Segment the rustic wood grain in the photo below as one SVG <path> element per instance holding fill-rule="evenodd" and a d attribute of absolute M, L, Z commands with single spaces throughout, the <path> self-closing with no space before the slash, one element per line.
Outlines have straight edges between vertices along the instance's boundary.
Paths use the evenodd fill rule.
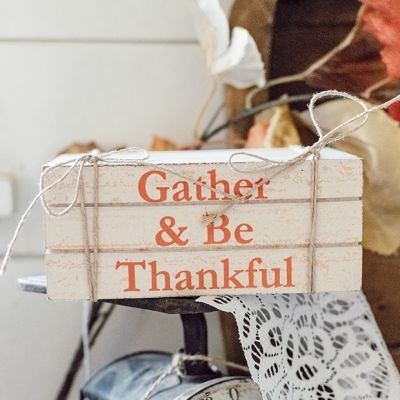
<path fill-rule="evenodd" d="M 224 221 L 218 219 L 215 224 L 216 228 L 226 222 L 228 228 L 232 231 L 241 224 L 246 223 L 252 227 L 252 232 L 245 232 L 243 236 L 249 243 L 237 243 L 233 234 L 226 242 L 219 244 L 204 244 L 207 240 L 207 230 L 201 220 L 205 213 L 217 212 L 221 206 L 187 205 L 177 206 L 173 205 L 154 207 L 149 206 L 101 207 L 98 214 L 99 230 L 98 248 L 103 251 L 151 250 L 167 250 L 154 241 L 156 236 L 162 229 L 161 220 L 166 216 L 173 216 L 176 226 L 187 228 L 183 237 L 190 238 L 190 242 L 183 247 L 176 243 L 169 245 L 168 250 L 177 249 L 188 251 L 207 249 L 242 248 L 264 248 L 306 246 L 309 242 L 311 213 L 311 202 L 273 203 L 240 204 L 225 214 Z M 319 202 L 317 208 L 316 244 L 323 246 L 345 243 L 361 243 L 362 227 L 362 202 L 354 199 L 349 201 L 329 201 Z M 58 218 L 46 217 L 46 249 L 51 250 L 62 250 L 75 251 L 84 249 L 84 237 L 82 229 L 82 218 L 80 209 L 76 207 L 63 217 Z M 87 208 L 90 241 L 90 245 L 93 249 L 93 207 Z M 214 236 L 218 242 L 224 237 L 221 231 L 217 230 Z M 341 220 L 341 224 L 335 224 L 337 220 Z"/>
<path fill-rule="evenodd" d="M 308 160 L 275 176 L 266 184 L 247 197 L 248 203 L 240 203 L 227 210 L 222 209 L 227 205 L 226 191 L 233 195 L 244 195 L 257 180 L 265 178 L 265 171 L 253 172 L 252 181 L 246 179 L 244 188 L 239 185 L 249 175 L 239 172 L 234 172 L 228 162 L 235 151 L 215 151 L 149 152 L 148 165 L 129 164 L 131 153 L 122 153 L 117 163 L 100 162 L 98 186 L 93 174 L 94 167 L 87 163 L 83 168 L 85 195 L 85 217 L 83 221 L 81 206 L 77 204 L 63 217 L 46 216 L 47 273 L 50 298 L 78 299 L 87 298 L 87 262 L 84 248 L 98 250 L 98 296 L 102 299 L 180 296 L 236 293 L 305 292 L 310 290 L 309 265 L 309 252 L 312 189 L 311 174 L 312 161 Z M 319 291 L 340 290 L 355 290 L 360 287 L 361 262 L 360 249 L 362 226 L 362 164 L 360 159 L 337 150 L 324 148 L 318 166 L 316 245 L 316 272 L 315 289 Z M 59 212 L 71 202 L 76 189 L 76 172 L 71 172 L 67 179 L 60 182 L 48 192 L 47 200 L 55 212 Z M 60 161 L 71 163 L 73 156 L 69 155 L 57 159 L 48 165 L 45 184 L 49 185 L 64 174 L 69 164 L 57 166 Z M 253 153 L 267 158 L 287 159 L 299 153 L 297 148 L 263 149 Z M 209 268 L 219 282 L 210 284 L 201 283 L 199 271 Z M 198 179 L 215 188 L 219 188 L 223 193 L 198 193 Z M 98 236 L 92 228 L 95 224 L 94 187 L 98 188 Z M 153 284 L 160 268 L 162 279 L 173 282 L 158 290 Z M 204 224 L 204 216 L 222 211 L 224 213 L 211 225 Z M 240 269 L 248 278 L 248 282 L 241 282 L 229 277 Z M 255 168 L 247 155 L 242 155 L 240 167 Z M 255 268 L 261 268 L 275 279 L 268 283 L 262 280 L 262 273 Z M 142 179 L 151 176 L 157 177 L 150 183 Z M 256 273 L 260 276 L 256 284 L 252 279 Z M 84 227 L 85 220 L 88 227 L 88 239 Z M 279 268 L 281 280 L 273 268 Z M 294 262 L 288 266 L 288 259 Z"/>
<path fill-rule="evenodd" d="M 288 293 L 309 292 L 309 255 L 308 248 L 290 249 L 227 250 L 222 253 L 218 251 L 178 252 L 173 251 L 157 253 L 99 253 L 98 259 L 97 292 L 98 298 L 105 299 L 155 297 L 177 297 L 225 294 Z M 361 286 L 361 246 L 355 245 L 347 247 L 317 248 L 314 270 L 314 291 L 348 291 L 359 290 Z M 46 259 L 49 299 L 70 300 L 89 299 L 89 290 L 87 276 L 87 268 L 84 253 L 47 253 Z M 276 273 L 272 269 L 280 271 L 280 286 L 264 287 L 261 283 L 260 272 L 256 273 L 254 285 L 250 284 L 246 269 L 250 261 L 256 257 L 262 260 L 262 264 L 255 264 L 257 269 L 267 269 L 270 285 L 275 281 Z M 135 290 L 126 290 L 133 287 L 128 281 L 128 274 L 126 265 L 116 269 L 117 262 L 143 262 L 143 265 L 135 269 Z M 228 259 L 230 273 L 240 270 L 244 270 L 238 277 L 242 287 L 232 283 L 226 284 L 222 260 Z M 215 270 L 217 278 L 215 284 L 208 274 L 202 286 L 197 272 L 201 270 Z M 152 270 L 150 262 L 156 262 L 157 273 L 164 271 L 157 279 L 156 284 L 152 283 Z M 177 284 L 186 275 L 191 275 L 192 287 Z M 291 257 L 292 271 L 289 278 L 286 260 Z M 169 274 L 170 278 L 165 278 L 165 271 Z M 294 284 L 288 285 L 289 280 Z"/>
<path fill-rule="evenodd" d="M 149 162 L 154 162 L 154 167 L 127 165 L 99 165 L 99 203 L 106 205 L 116 205 L 127 204 L 134 205 L 146 203 L 138 191 L 139 180 L 144 173 L 153 170 L 157 170 L 157 165 L 163 165 L 184 176 L 196 180 L 201 177 L 208 186 L 212 183 L 209 171 L 215 170 L 215 180 L 226 180 L 229 185 L 229 193 L 234 194 L 234 186 L 239 180 L 246 179 L 255 182 L 277 171 L 244 173 L 232 171 L 227 162 L 234 151 L 225 150 L 215 151 L 205 151 L 163 152 L 152 152 Z M 321 153 L 321 159 L 318 166 L 318 198 L 333 198 L 362 197 L 362 162 L 358 158 L 337 150 L 326 148 Z M 296 199 L 311 199 L 311 174 L 312 160 L 307 160 L 300 165 L 293 166 L 275 177 L 263 189 L 269 200 Z M 172 194 L 182 188 L 180 184 L 175 192 L 172 187 L 185 179 L 175 176 L 171 173 L 165 172 L 165 179 L 157 173 L 148 177 L 147 186 L 149 194 L 156 196 L 159 191 L 158 187 L 169 188 L 165 201 L 150 203 L 154 205 L 174 201 Z M 51 205 L 64 205 L 73 199 L 76 182 L 76 174 L 72 173 L 53 190 L 46 193 L 46 201 Z M 274 159 L 283 160 L 299 155 L 300 148 L 292 148 L 247 150 L 249 152 Z M 85 189 L 86 201 L 92 204 L 94 183 L 93 168 L 88 164 L 84 169 L 83 177 Z M 43 182 L 46 187 L 64 174 L 67 167 L 58 167 L 47 173 Z M 189 183 L 192 200 L 180 202 L 185 203 L 197 202 L 194 183 Z M 209 201 L 211 196 L 209 189 L 205 188 L 202 191 Z M 54 165 L 58 162 L 67 159 L 61 156 L 48 165 Z M 223 184 L 218 184 L 216 189 L 225 190 Z M 217 195 L 220 200 L 224 195 Z M 242 168 L 248 166 L 240 164 Z"/>

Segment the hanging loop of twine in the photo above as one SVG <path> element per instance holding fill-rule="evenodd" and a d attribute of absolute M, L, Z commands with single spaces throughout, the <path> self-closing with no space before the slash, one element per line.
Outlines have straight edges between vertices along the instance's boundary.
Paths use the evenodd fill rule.
<path fill-rule="evenodd" d="M 287 160 L 275 160 L 267 158 L 245 151 L 239 151 L 232 154 L 228 161 L 229 167 L 234 171 L 244 174 L 258 172 L 263 172 L 265 177 L 259 180 L 248 190 L 238 197 L 194 179 L 166 166 L 148 161 L 150 153 L 143 149 L 136 147 L 102 153 L 95 151 L 81 155 L 72 160 L 62 161 L 45 168 L 40 177 L 40 186 L 39 193 L 35 196 L 22 216 L 7 248 L 0 270 L 0 275 L 4 274 L 14 245 L 26 220 L 37 201 L 40 200 L 46 213 L 53 217 L 61 217 L 69 213 L 71 209 L 79 205 L 82 213 L 85 253 L 88 269 L 89 295 L 92 300 L 97 300 L 96 288 L 97 284 L 98 252 L 98 198 L 99 176 L 98 169 L 99 165 L 127 165 L 155 167 L 174 176 L 179 177 L 195 185 L 204 187 L 213 192 L 224 196 L 230 200 L 216 212 L 203 215 L 203 223 L 208 224 L 213 222 L 221 215 L 237 204 L 246 203 L 248 196 L 254 192 L 261 186 L 293 166 L 301 164 L 308 159 L 312 159 L 311 196 L 311 222 L 309 247 L 310 263 L 310 290 L 314 291 L 315 234 L 316 227 L 317 201 L 317 183 L 318 161 L 322 149 L 356 131 L 365 124 L 370 113 L 387 108 L 394 103 L 400 101 L 400 94 L 390 100 L 380 104 L 369 107 L 360 99 L 347 93 L 329 90 L 314 95 L 309 104 L 309 109 L 311 120 L 315 128 L 318 139 L 313 145 L 305 148 L 297 155 Z M 318 101 L 327 97 L 333 97 L 349 99 L 360 105 L 362 111 L 353 117 L 325 133 L 315 117 L 315 106 Z M 94 167 L 94 192 L 93 259 L 91 253 L 85 201 L 85 186 L 83 178 L 84 166 Z M 71 176 L 75 178 L 72 200 L 63 208 L 56 207 L 52 208 L 47 201 L 45 194 Z M 44 182 L 47 174 L 59 167 L 67 168 L 59 178 L 46 186 Z M 243 155 L 247 160 L 252 159 L 258 162 L 237 162 Z"/>
<path fill-rule="evenodd" d="M 350 94 L 333 90 L 330 90 L 318 93 L 313 96 L 308 106 L 311 120 L 315 129 L 318 139 L 313 145 L 306 148 L 298 155 L 290 159 L 282 161 L 278 161 L 243 151 L 233 153 L 230 157 L 228 162 L 230 167 L 237 172 L 242 173 L 249 173 L 257 171 L 267 171 L 272 169 L 273 173 L 266 177 L 256 185 L 260 186 L 292 166 L 300 164 L 310 158 L 312 162 L 311 175 L 311 217 L 309 241 L 309 259 L 308 282 L 308 292 L 315 293 L 316 234 L 317 222 L 317 210 L 318 168 L 318 162 L 320 158 L 320 153 L 322 149 L 336 142 L 357 131 L 367 122 L 369 114 L 375 111 L 384 109 L 388 107 L 392 104 L 400 100 L 400 94 L 385 103 L 369 107 L 359 98 Z M 362 111 L 353 117 L 325 133 L 317 120 L 315 113 L 315 106 L 318 101 L 327 97 L 335 97 L 348 99 L 360 105 Z M 260 161 L 253 167 L 242 167 L 240 163 L 235 163 L 236 158 L 244 156 L 249 157 Z M 226 212 L 232 205 L 227 205 L 222 212 Z M 243 193 L 246 196 L 250 193 Z M 343 128 L 349 128 L 344 131 Z"/>
<path fill-rule="evenodd" d="M 156 380 L 149 386 L 145 394 L 140 400 L 149 400 L 154 392 L 165 379 L 169 376 L 175 374 L 178 376 L 183 376 L 184 366 L 185 361 L 201 361 L 213 363 L 223 365 L 229 368 L 237 369 L 247 373 L 249 372 L 249 368 L 243 365 L 239 364 L 219 358 L 210 357 L 205 355 L 190 355 L 181 353 L 177 353 L 172 356 L 171 363 L 162 374 L 160 374 Z"/>
<path fill-rule="evenodd" d="M 308 108 L 310 113 L 310 117 L 316 132 L 318 139 L 314 144 L 308 147 L 304 148 L 300 154 L 288 160 L 274 160 L 244 151 L 235 152 L 230 157 L 228 161 L 230 167 L 235 171 L 241 173 L 246 173 L 266 170 L 277 167 L 288 167 L 292 165 L 300 164 L 310 157 L 320 154 L 321 150 L 324 148 L 356 131 L 366 123 L 368 119 L 368 115 L 372 112 L 383 109 L 400 100 L 400 95 L 382 104 L 368 108 L 366 104 L 359 98 L 347 93 L 330 90 L 315 94 L 310 101 Z M 333 97 L 346 98 L 353 101 L 359 105 L 363 111 L 329 131 L 330 132 L 324 133 L 322 128 L 316 118 L 315 111 L 315 106 L 317 102 L 326 97 Z M 247 166 L 241 167 L 240 163 L 236 163 L 235 159 L 241 156 L 246 156 L 260 161 L 259 165 L 250 168 Z M 359 122 L 344 132 L 343 128 L 347 127 L 357 121 Z"/>

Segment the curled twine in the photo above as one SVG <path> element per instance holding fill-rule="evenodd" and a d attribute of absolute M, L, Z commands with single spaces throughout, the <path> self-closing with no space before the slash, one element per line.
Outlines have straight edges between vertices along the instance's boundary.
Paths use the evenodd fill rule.
<path fill-rule="evenodd" d="M 184 364 L 187 361 L 201 361 L 214 363 L 223 365 L 229 368 L 237 369 L 247 373 L 249 372 L 249 368 L 245 366 L 219 358 L 210 357 L 205 355 L 190 355 L 179 353 L 173 355 L 170 366 L 150 385 L 145 394 L 140 400 L 149 400 L 154 392 L 161 383 L 170 375 L 175 374 L 179 376 L 183 376 Z"/>
<path fill-rule="evenodd" d="M 147 161 L 149 154 L 146 150 L 136 147 L 102 153 L 97 151 L 81 155 L 73 161 L 69 160 L 55 164 L 45 169 L 40 176 L 40 189 L 22 216 L 6 251 L 0 270 L 0 275 L 4 274 L 14 245 L 25 222 L 36 202 L 40 199 L 46 213 L 53 217 L 61 217 L 70 212 L 73 207 L 80 205 L 83 222 L 82 226 L 85 240 L 85 255 L 87 263 L 89 294 L 91 300 L 97 301 L 98 231 L 98 164 L 113 165 L 156 166 L 160 170 L 181 178 L 198 186 L 202 186 L 215 193 L 220 194 L 229 199 L 228 203 L 217 212 L 203 215 L 203 222 L 207 224 L 212 223 L 237 203 L 246 203 L 248 196 L 273 178 L 291 167 L 302 163 L 311 157 L 312 163 L 311 223 L 309 247 L 309 262 L 310 292 L 314 291 L 315 238 L 317 206 L 317 166 L 321 150 L 325 147 L 339 140 L 356 131 L 365 124 L 370 113 L 383 109 L 400 100 L 400 94 L 388 101 L 368 108 L 366 104 L 359 98 L 350 94 L 333 90 L 328 90 L 314 95 L 308 106 L 311 119 L 319 139 L 311 146 L 307 147 L 298 155 L 288 160 L 280 161 L 270 159 L 243 151 L 233 153 L 228 160 L 228 164 L 231 169 L 240 173 L 248 173 L 273 171 L 264 178 L 256 182 L 253 187 L 240 196 L 236 196 L 210 186 L 162 165 Z M 363 111 L 329 131 L 325 134 L 316 119 L 314 111 L 316 102 L 324 97 L 337 97 L 349 99 L 360 105 Z M 73 198 L 68 205 L 57 212 L 48 205 L 45 194 L 68 177 L 74 170 L 76 174 L 74 193 Z M 94 180 L 94 244 L 93 257 L 91 257 L 89 235 L 86 210 L 83 171 L 83 166 L 94 166 Z M 47 174 L 58 167 L 67 167 L 66 171 L 57 179 L 49 185 L 44 186 L 44 180 Z M 261 161 L 244 169 L 234 160 L 239 156 L 245 156 Z M 361 120 L 348 130 L 341 133 L 341 129 L 359 120 Z M 127 154 L 131 156 L 128 160 L 120 155 Z"/>

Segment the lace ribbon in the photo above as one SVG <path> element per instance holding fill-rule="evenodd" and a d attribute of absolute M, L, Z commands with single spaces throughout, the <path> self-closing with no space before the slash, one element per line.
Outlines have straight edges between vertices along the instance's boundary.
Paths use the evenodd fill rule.
<path fill-rule="evenodd" d="M 197 299 L 222 311 L 233 313 L 236 320 L 242 345 L 252 378 L 259 386 L 264 400 L 400 400 L 400 382 L 399 375 L 387 348 L 368 304 L 363 294 L 358 292 L 330 293 L 238 296 L 210 296 Z"/>

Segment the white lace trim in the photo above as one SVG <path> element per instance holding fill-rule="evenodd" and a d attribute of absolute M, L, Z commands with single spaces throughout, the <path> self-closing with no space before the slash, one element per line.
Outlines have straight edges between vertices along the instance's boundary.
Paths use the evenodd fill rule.
<path fill-rule="evenodd" d="M 253 380 L 259 385 L 264 400 L 360 400 L 381 399 L 400 400 L 400 385 L 399 374 L 387 349 L 365 297 L 362 293 L 349 292 L 344 293 L 293 294 L 287 295 L 221 296 L 203 296 L 200 300 L 221 310 L 233 313 L 237 322 L 241 341 Z"/>

